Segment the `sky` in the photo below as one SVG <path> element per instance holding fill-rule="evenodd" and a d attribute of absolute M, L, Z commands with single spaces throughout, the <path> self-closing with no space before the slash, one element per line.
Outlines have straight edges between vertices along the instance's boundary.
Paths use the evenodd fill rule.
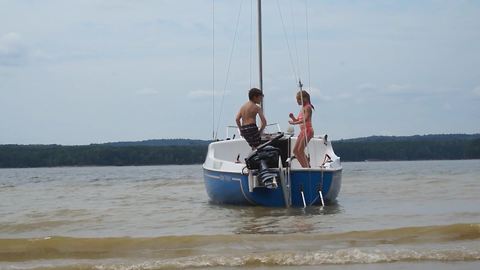
<path fill-rule="evenodd" d="M 234 116 L 246 99 L 250 87 L 258 87 L 255 12 L 251 0 L 83 0 L 71 1 L 49 0 L 0 0 L 0 144 L 63 144 L 68 145 L 170 138 L 211 139 L 214 132 L 220 139 L 225 137 L 226 126 L 235 124 Z M 313 123 L 316 135 L 327 134 L 334 140 L 376 135 L 406 136 L 411 135 L 459 133 L 480 133 L 480 1 L 419 0 L 361 1 L 263 0 L 263 60 L 265 113 L 269 123 L 278 123 L 283 130 L 288 129 L 288 113 L 300 111 L 295 99 L 300 77 L 314 104 Z"/>

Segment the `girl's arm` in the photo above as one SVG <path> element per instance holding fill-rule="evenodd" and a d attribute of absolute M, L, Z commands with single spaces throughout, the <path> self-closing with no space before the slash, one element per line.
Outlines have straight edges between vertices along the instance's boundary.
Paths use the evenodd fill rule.
<path fill-rule="evenodd" d="M 295 117 L 293 113 L 290 113 L 289 116 L 292 120 L 293 121 L 298 121 Z"/>
<path fill-rule="evenodd" d="M 308 107 L 304 108 L 303 112 L 304 112 L 305 121 L 311 121 L 312 109 L 310 106 L 306 106 Z"/>
<path fill-rule="evenodd" d="M 299 122 L 298 121 L 297 117 L 296 119 L 293 113 L 290 113 L 289 116 L 291 120 L 287 121 L 291 124 L 294 125 L 297 123 L 295 122 Z"/>
<path fill-rule="evenodd" d="M 302 108 L 305 121 L 307 121 L 309 120 L 311 116 L 312 111 L 313 110 L 309 107 L 305 108 Z M 303 119 L 293 117 L 293 115 L 291 112 L 290 116 L 292 120 L 289 121 L 290 124 L 294 125 L 303 124 Z"/>
<path fill-rule="evenodd" d="M 301 120 L 297 119 L 296 121 L 290 120 L 289 119 L 289 124 L 296 125 L 304 123 L 303 122 L 303 120 Z"/>

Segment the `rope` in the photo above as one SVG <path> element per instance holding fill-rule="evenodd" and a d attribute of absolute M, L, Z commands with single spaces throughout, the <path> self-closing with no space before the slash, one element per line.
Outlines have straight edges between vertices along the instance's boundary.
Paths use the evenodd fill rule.
<path fill-rule="evenodd" d="M 309 34 L 309 29 L 308 10 L 308 0 L 305 0 L 305 21 L 307 45 L 307 65 L 308 87 L 310 91 L 311 89 L 311 81 L 310 62 Z M 307 152 L 310 157 L 310 153 L 309 149 L 308 144 L 306 144 Z M 309 116 L 312 117 L 312 116 L 313 115 Z"/>
<path fill-rule="evenodd" d="M 311 169 L 310 159 L 309 161 L 310 154 L 310 150 L 308 144 L 307 136 L 306 117 L 304 107 L 304 102 L 302 90 L 303 85 L 300 80 L 298 83 L 299 83 L 301 102 L 303 118 L 302 118 L 304 129 L 304 138 L 305 148 L 307 151 L 307 161 Z M 308 187 L 311 188 L 312 184 L 312 172 L 310 169 L 308 172 Z M 312 193 L 310 193 L 310 196 L 309 201 L 312 201 Z M 301 139 L 297 137 L 297 140 Z M 310 117 L 312 117 L 311 114 Z"/>
<path fill-rule="evenodd" d="M 228 84 L 229 77 L 231 64 L 235 47 L 238 32 L 240 17 L 242 9 L 243 4 L 243 0 L 240 2 L 239 13 L 238 11 L 236 26 L 233 40 L 229 58 L 227 69 L 226 77 L 223 91 L 222 96 L 220 108 L 220 113 L 218 117 L 217 126 L 217 128 L 215 134 L 215 139 L 219 138 L 218 137 L 218 132 L 220 124 L 221 117 L 223 112 L 223 107 L 226 89 Z"/>
<path fill-rule="evenodd" d="M 305 27 L 306 35 L 307 55 L 307 71 L 308 89 L 311 90 L 311 76 L 310 59 L 309 28 L 308 6 L 308 0 L 305 0 Z M 323 205 L 323 198 L 322 194 L 323 180 L 323 170 L 322 172 L 322 176 L 320 188 L 320 194 L 322 202 L 322 207 Z M 311 187 L 312 177 L 312 173 L 310 169 L 309 174 L 309 184 Z M 307 151 L 309 158 L 310 156 L 310 150 L 308 146 L 308 144 L 306 144 Z M 312 165 L 309 159 L 309 164 L 311 168 Z"/>
<path fill-rule="evenodd" d="M 285 24 L 282 13 L 280 5 L 278 0 L 276 2 L 282 24 L 284 35 L 286 41 L 289 54 L 290 61 L 295 78 L 296 82 L 298 77 L 298 85 L 301 92 L 303 89 L 303 85 L 299 77 L 299 64 L 298 50 L 297 48 L 295 39 L 294 38 L 294 43 L 296 52 L 297 62 L 297 66 L 295 66 L 295 65 L 292 54 L 289 41 L 288 40 L 288 36 L 286 30 Z M 293 6 L 291 5 L 292 26 L 294 31 L 295 31 L 295 25 L 293 17 Z M 307 140 L 307 138 L 305 135 L 305 146 L 307 150 L 307 151 L 308 156 L 310 153 Z M 304 109 L 304 104 L 303 95 L 300 95 L 301 99 L 302 112 Z M 306 127 L 305 118 L 304 116 L 303 119 L 303 126 Z"/>
<path fill-rule="evenodd" d="M 309 157 L 310 155 L 310 153 L 308 145 L 307 137 L 306 124 L 306 120 L 304 108 L 304 104 L 303 93 L 302 94 L 303 89 L 303 85 L 300 80 L 299 83 L 299 85 L 301 101 L 302 110 L 303 118 L 302 117 L 303 124 L 305 131 L 304 137 L 305 147 L 307 149 L 307 153 Z M 312 117 L 311 114 L 310 117 Z"/>

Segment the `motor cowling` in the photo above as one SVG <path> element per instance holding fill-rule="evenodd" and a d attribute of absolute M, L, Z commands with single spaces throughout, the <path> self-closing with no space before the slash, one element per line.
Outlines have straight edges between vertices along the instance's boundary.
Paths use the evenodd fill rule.
<path fill-rule="evenodd" d="M 259 178 L 262 183 L 268 188 L 276 188 L 276 180 L 279 176 L 278 171 L 278 162 L 280 154 L 280 150 L 278 148 L 271 146 L 266 146 L 253 152 L 245 159 L 248 170 L 256 170 Z"/>

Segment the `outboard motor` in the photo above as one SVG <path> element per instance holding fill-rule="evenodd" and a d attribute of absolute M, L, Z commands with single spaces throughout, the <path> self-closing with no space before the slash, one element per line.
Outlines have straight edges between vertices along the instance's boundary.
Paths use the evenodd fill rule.
<path fill-rule="evenodd" d="M 265 187 L 270 188 L 277 188 L 276 180 L 279 176 L 278 171 L 278 163 L 280 152 L 278 148 L 271 146 L 266 146 L 253 152 L 245 159 L 248 170 L 258 170 L 258 177 Z"/>

